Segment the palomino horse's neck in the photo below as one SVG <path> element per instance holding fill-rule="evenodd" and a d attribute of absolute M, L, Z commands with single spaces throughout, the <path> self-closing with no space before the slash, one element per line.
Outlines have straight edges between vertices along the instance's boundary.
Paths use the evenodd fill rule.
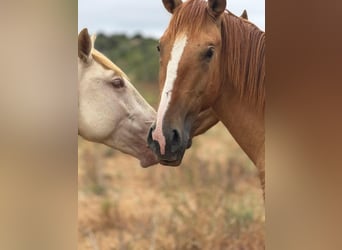
<path fill-rule="evenodd" d="M 265 143 L 264 110 L 265 93 L 264 82 L 265 76 L 264 39 L 264 33 L 251 24 L 227 13 L 222 27 L 222 55 L 224 55 L 221 62 L 221 74 L 222 93 L 213 107 L 218 116 L 244 151 L 259 169 L 262 185 L 264 189 L 264 149 Z"/>

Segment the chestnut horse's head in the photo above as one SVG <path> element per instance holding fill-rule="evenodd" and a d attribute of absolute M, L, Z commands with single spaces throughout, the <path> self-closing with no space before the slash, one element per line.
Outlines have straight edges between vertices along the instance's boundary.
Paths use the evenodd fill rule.
<path fill-rule="evenodd" d="M 161 97 L 156 122 L 151 128 L 148 137 L 148 143 L 151 149 L 158 155 L 161 164 L 175 166 L 180 164 L 186 149 L 189 145 L 191 141 L 191 130 L 194 122 L 200 111 L 210 107 L 214 102 L 217 97 L 220 90 L 219 70 L 221 47 L 221 16 L 225 10 L 226 6 L 226 0 L 210 0 L 207 2 L 203 0 L 190 0 L 184 3 L 180 0 L 163 0 L 163 4 L 168 11 L 173 14 L 171 20 L 167 29 L 161 38 L 158 48 L 160 52 L 160 71 L 159 80 L 161 92 Z"/>

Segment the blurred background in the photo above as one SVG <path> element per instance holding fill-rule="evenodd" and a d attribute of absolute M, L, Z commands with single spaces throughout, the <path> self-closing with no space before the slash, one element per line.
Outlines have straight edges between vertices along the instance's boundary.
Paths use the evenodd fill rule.
<path fill-rule="evenodd" d="M 137 160 L 103 145 L 88 142 L 79 137 L 78 142 L 78 249 L 236 249 L 264 249 L 264 224 L 265 218 L 263 198 L 256 169 L 222 124 L 220 123 L 204 134 L 194 139 L 192 147 L 187 150 L 181 166 L 174 168 L 158 165 L 145 169 L 141 168 Z M 80 0 L 78 7 L 78 30 L 87 27 L 90 33 L 97 33 L 95 47 L 106 55 L 128 75 L 137 89 L 154 108 L 158 105 L 159 91 L 157 79 L 159 68 L 157 46 L 159 38 L 167 26 L 170 15 L 164 8 L 161 1 L 112 1 L 104 0 L 98 1 Z M 228 1 L 228 9 L 238 16 L 246 8 L 250 20 L 264 30 L 264 1 L 235 1 Z"/>
<path fill-rule="evenodd" d="M 78 26 L 79 32 L 82 28 L 87 27 L 91 33 L 97 33 L 102 32 L 107 34 L 122 33 L 132 35 L 139 33 L 145 36 L 151 36 L 158 39 L 163 33 L 169 22 L 170 14 L 165 10 L 161 0 L 147 1 L 143 1 L 127 0 L 123 1 L 117 0 L 100 0 L 96 1 L 90 0 L 78 0 Z M 246 8 L 249 19 L 261 29 L 265 30 L 265 0 L 227 0 L 227 9 L 239 16 Z"/>
<path fill-rule="evenodd" d="M 169 17 L 159 1 L 120 1 L 113 0 L 81 1 L 13 1 L 5 0 L 1 2 L 0 15 L 1 40 L 0 95 L 1 128 L 0 133 L 0 249 L 45 250 L 78 249 L 261 249 L 264 236 L 264 213 L 260 191 L 254 168 L 220 124 L 194 141 L 194 146 L 186 153 L 183 166 L 173 169 L 158 166 L 148 169 L 141 169 L 135 160 L 103 146 L 82 141 L 77 135 L 77 69 L 75 61 L 77 46 L 76 40 L 77 29 L 89 26 L 91 33 L 124 34 L 131 37 L 140 32 L 144 38 L 158 36 L 148 32 L 148 26 L 137 29 L 142 20 L 136 21 L 133 25 L 123 26 L 127 20 L 134 20 L 133 9 L 116 9 L 126 3 L 136 7 L 142 2 L 146 7 L 139 7 L 146 19 L 156 20 L 157 14 L 165 13 L 165 22 L 151 21 L 163 32 Z M 266 201 L 267 213 L 267 249 L 288 250 L 342 249 L 341 234 L 342 212 L 341 177 L 341 73 L 341 1 L 323 5 L 321 1 L 279 1 L 267 1 L 267 64 L 266 153 L 267 171 Z M 251 5 L 255 3 L 262 9 L 261 16 L 263 21 L 263 2 L 251 0 L 230 0 L 227 7 L 238 15 L 246 7 L 251 21 L 258 23 Z M 152 12 L 146 5 L 151 2 L 157 8 Z M 79 143 L 78 156 L 79 169 L 77 173 L 77 139 Z M 99 20 L 103 21 L 97 28 L 91 25 Z M 85 5 L 91 11 L 86 14 L 82 9 Z M 135 85 L 142 91 L 139 80 Z M 102 16 L 94 15 L 98 9 Z M 79 188 L 77 193 L 77 174 L 79 181 Z M 151 82 L 152 90 L 158 88 Z M 241 5 L 241 9 L 232 9 Z"/>

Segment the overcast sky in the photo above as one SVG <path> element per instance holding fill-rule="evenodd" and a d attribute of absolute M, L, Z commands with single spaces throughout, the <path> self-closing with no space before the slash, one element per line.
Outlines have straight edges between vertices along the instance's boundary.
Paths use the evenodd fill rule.
<path fill-rule="evenodd" d="M 87 27 L 91 34 L 96 33 L 103 32 L 107 34 L 120 33 L 125 33 L 130 35 L 138 33 L 159 38 L 162 34 L 167 26 L 171 16 L 164 8 L 161 0 L 78 0 L 78 30 Z M 249 20 L 256 24 L 260 29 L 265 30 L 265 0 L 227 0 L 227 9 L 239 16 L 245 8 L 248 14 Z"/>

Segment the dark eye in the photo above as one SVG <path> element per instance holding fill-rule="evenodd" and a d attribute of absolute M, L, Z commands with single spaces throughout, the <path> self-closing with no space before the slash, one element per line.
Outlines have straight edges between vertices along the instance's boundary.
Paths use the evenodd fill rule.
<path fill-rule="evenodd" d="M 206 52 L 205 56 L 207 59 L 211 59 L 213 57 L 215 49 L 213 46 L 212 46 L 208 47 L 208 48 Z"/>
<path fill-rule="evenodd" d="M 111 84 L 116 88 L 120 88 L 124 87 L 125 83 L 123 79 L 121 77 L 117 77 L 113 79 L 112 78 Z"/>
<path fill-rule="evenodd" d="M 160 45 L 156 45 L 158 46 L 156 47 L 159 53 L 160 51 Z"/>

